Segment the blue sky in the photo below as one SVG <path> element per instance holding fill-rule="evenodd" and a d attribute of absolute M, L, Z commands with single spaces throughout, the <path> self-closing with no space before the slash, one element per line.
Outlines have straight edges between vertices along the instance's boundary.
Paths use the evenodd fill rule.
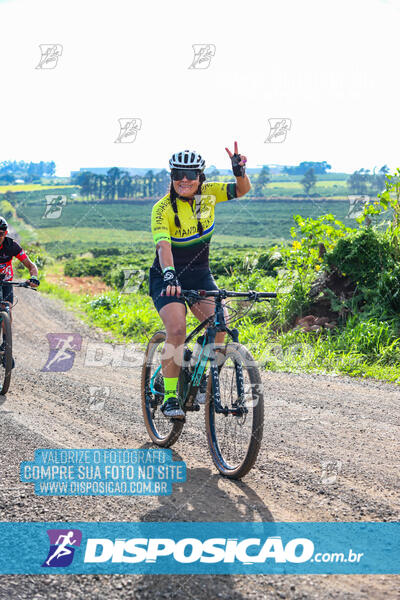
<path fill-rule="evenodd" d="M 128 0 L 44 0 L 13 0 L 0 2 L 0 20 L 2 24 L 0 72 L 2 91 L 0 103 L 0 159 L 56 160 L 59 175 L 84 166 L 167 167 L 171 153 L 190 146 L 203 154 L 207 162 L 223 169 L 230 166 L 224 147 L 238 140 L 240 151 L 248 156 L 249 167 L 270 163 L 295 164 L 303 160 L 327 160 L 335 170 L 351 171 L 362 167 L 399 166 L 397 142 L 399 138 L 397 57 L 399 4 L 388 0 L 339 0 L 335 2 L 316 0 L 293 0 L 240 2 L 236 0 L 203 1 L 199 3 L 153 1 L 139 3 Z M 141 127 L 133 143 L 116 143 L 120 118 L 141 118 Z M 283 143 L 264 143 L 269 133 L 268 119 L 289 118 L 292 126 Z M 62 44 L 62 53 L 54 69 L 35 69 L 41 57 L 40 44 Z M 216 49 L 207 69 L 189 69 L 194 55 L 192 45 L 210 43 Z"/>

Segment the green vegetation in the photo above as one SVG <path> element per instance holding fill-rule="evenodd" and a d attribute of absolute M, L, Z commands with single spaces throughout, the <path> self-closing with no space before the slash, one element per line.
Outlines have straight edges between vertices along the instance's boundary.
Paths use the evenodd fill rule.
<path fill-rule="evenodd" d="M 335 373 L 379 378 L 400 383 L 400 170 L 385 179 L 385 191 L 374 201 L 367 203 L 356 219 L 347 217 L 349 204 L 338 201 L 269 201 L 239 200 L 218 206 L 216 231 L 211 250 L 211 268 L 220 287 L 239 290 L 257 289 L 278 292 L 277 301 L 259 304 L 238 323 L 241 339 L 267 369 Z M 120 339 L 144 343 L 161 322 L 148 295 L 147 271 L 155 255 L 149 228 L 150 202 L 136 201 L 129 204 L 102 204 L 98 213 L 98 204 L 68 203 L 57 223 L 43 223 L 40 206 L 25 205 L 27 219 L 37 227 L 41 244 L 51 255 L 45 268 L 52 269 L 51 260 L 63 261 L 65 276 L 101 276 L 114 290 L 97 297 L 77 296 L 46 282 L 40 290 L 57 295 L 82 312 L 89 321 L 111 332 Z M 122 294 L 124 266 L 145 271 L 145 278 L 135 294 Z M 306 315 L 325 316 L 333 326 L 329 328 L 323 325 L 312 330 L 296 327 L 297 320 Z M 30 252 L 42 252 L 40 247 L 32 245 Z M 188 319 L 188 328 L 196 322 L 191 315 Z M 70 226 L 74 221 L 79 227 Z"/>

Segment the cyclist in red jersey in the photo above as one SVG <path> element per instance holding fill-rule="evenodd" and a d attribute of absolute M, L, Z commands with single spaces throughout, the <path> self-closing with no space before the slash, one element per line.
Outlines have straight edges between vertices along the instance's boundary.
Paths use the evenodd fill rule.
<path fill-rule="evenodd" d="M 12 261 L 14 257 L 18 258 L 29 271 L 31 277 L 27 280 L 31 288 L 37 288 L 40 283 L 38 277 L 38 270 L 36 266 L 28 257 L 18 242 L 8 236 L 8 224 L 6 220 L 0 216 L 0 278 L 4 285 L 2 285 L 3 296 L 3 300 L 9 303 L 10 308 L 9 313 L 12 322 L 12 313 L 11 309 L 13 302 L 13 286 L 6 283 L 11 282 L 13 278 L 13 274 Z M 5 349 L 0 346 L 0 351 Z M 14 366 L 14 358 L 13 360 L 13 368 Z"/>

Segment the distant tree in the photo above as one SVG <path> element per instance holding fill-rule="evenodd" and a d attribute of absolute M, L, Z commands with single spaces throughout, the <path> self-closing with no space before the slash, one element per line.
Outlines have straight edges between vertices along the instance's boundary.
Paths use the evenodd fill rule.
<path fill-rule="evenodd" d="M 254 194 L 257 196 L 262 196 L 263 194 L 263 189 L 270 181 L 270 171 L 268 166 L 264 165 L 263 166 L 260 172 L 257 177 L 253 186 L 254 190 Z"/>
<path fill-rule="evenodd" d="M 80 186 L 80 192 L 83 197 L 89 197 L 92 193 L 93 189 L 92 191 L 93 173 L 86 171 L 84 171 L 77 174 L 73 179 L 73 183 L 74 183 Z"/>
<path fill-rule="evenodd" d="M 98 199 L 103 199 L 104 193 L 104 188 L 106 184 L 106 176 L 102 175 L 103 174 L 98 174 L 96 179 L 97 183 L 97 194 L 96 194 Z"/>
<path fill-rule="evenodd" d="M 141 179 L 139 175 L 134 175 L 133 178 L 132 189 L 132 193 L 134 197 L 139 197 L 141 188 L 140 179 Z"/>
<path fill-rule="evenodd" d="M 217 168 L 213 166 L 214 167 L 210 168 L 210 172 L 209 170 L 206 175 L 208 180 L 218 179 L 216 178 L 220 177 L 220 172 Z"/>
<path fill-rule="evenodd" d="M 50 176 L 54 176 L 56 171 L 56 165 L 54 161 L 53 161 L 46 163 L 46 173 Z"/>
<path fill-rule="evenodd" d="M 3 184 L 9 184 L 14 182 L 15 181 L 15 177 L 13 174 L 9 173 L 2 175 L 0 175 L 0 182 Z"/>
<path fill-rule="evenodd" d="M 372 195 L 376 195 L 384 191 L 385 185 L 386 174 L 389 173 L 389 168 L 385 164 L 376 174 L 376 168 L 374 168 L 373 173 L 369 176 L 370 190 L 369 190 Z"/>
<path fill-rule="evenodd" d="M 309 168 L 300 182 L 304 189 L 305 194 L 309 195 L 311 189 L 316 186 L 315 185 L 317 180 L 314 171 L 313 167 Z"/>
<path fill-rule="evenodd" d="M 369 170 L 359 169 L 352 174 L 347 180 L 347 185 L 349 189 L 352 194 L 362 195 L 366 195 L 368 192 L 368 184 L 370 183 L 370 179 Z"/>
<path fill-rule="evenodd" d="M 285 166 L 283 169 L 283 173 L 294 175 L 300 175 L 304 174 L 311 168 L 313 168 L 315 174 L 325 174 L 327 170 L 331 170 L 331 166 L 326 161 L 318 162 L 307 161 L 303 161 L 297 166 Z"/>
<path fill-rule="evenodd" d="M 150 170 L 146 172 L 145 177 L 145 183 L 146 187 L 145 196 L 150 197 L 154 196 L 155 190 L 155 185 L 156 181 L 153 170 Z"/>
<path fill-rule="evenodd" d="M 113 167 L 107 171 L 106 187 L 105 192 L 107 198 L 111 200 L 115 200 L 117 190 L 117 186 L 120 176 L 120 171 L 117 167 Z"/>
<path fill-rule="evenodd" d="M 169 191 L 171 179 L 169 174 L 165 168 L 163 170 L 156 174 L 156 180 L 155 193 L 156 197 L 164 196 Z"/>
<path fill-rule="evenodd" d="M 117 194 L 118 198 L 127 198 L 131 197 L 132 193 L 132 178 L 128 171 L 121 171 L 119 180 L 117 186 Z"/>

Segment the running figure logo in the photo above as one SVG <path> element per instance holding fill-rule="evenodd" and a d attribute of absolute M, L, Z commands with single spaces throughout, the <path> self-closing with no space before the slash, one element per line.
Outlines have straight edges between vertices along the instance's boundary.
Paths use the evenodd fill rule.
<path fill-rule="evenodd" d="M 59 44 L 41 44 L 39 46 L 41 53 L 41 57 L 39 63 L 36 67 L 36 69 L 54 69 L 57 65 L 58 59 L 62 54 L 63 46 Z"/>
<path fill-rule="evenodd" d="M 48 359 L 41 371 L 50 372 L 64 372 L 70 370 L 74 364 L 75 353 L 81 349 L 82 342 L 82 338 L 80 334 L 64 333 L 49 333 L 47 337 L 50 347 Z"/>
<path fill-rule="evenodd" d="M 77 529 L 51 529 L 47 531 L 50 543 L 50 548 L 46 559 L 42 566 L 43 567 L 65 567 L 70 565 L 73 560 L 76 547 L 80 546 L 82 539 L 82 532 Z"/>
<path fill-rule="evenodd" d="M 321 483 L 325 485 L 329 485 L 335 483 L 336 483 L 338 476 L 341 471 L 342 465 L 342 461 L 338 460 L 334 461 L 324 461 L 321 463 L 322 469 L 321 479 Z"/>
<path fill-rule="evenodd" d="M 120 127 L 120 131 L 117 138 L 114 143 L 133 143 L 136 139 L 137 133 L 141 128 L 142 124 L 142 120 L 139 118 L 122 118 L 118 120 Z"/>
<path fill-rule="evenodd" d="M 194 53 L 194 57 L 189 69 L 207 69 L 210 65 L 211 59 L 215 54 L 216 50 L 216 46 L 213 44 L 193 44 L 192 46 Z"/>
<path fill-rule="evenodd" d="M 354 219 L 358 218 L 362 216 L 364 210 L 370 201 L 370 195 L 348 195 L 349 203 L 349 209 L 347 214 L 347 218 L 351 218 Z"/>
<path fill-rule="evenodd" d="M 288 132 L 291 128 L 291 119 L 287 118 L 272 118 L 268 120 L 270 130 L 268 136 L 264 143 L 281 143 L 285 141 Z"/>
<path fill-rule="evenodd" d="M 60 217 L 64 206 L 66 205 L 66 195 L 45 195 L 46 203 L 46 207 L 45 212 L 42 218 L 52 219 L 56 219 Z"/>
<path fill-rule="evenodd" d="M 124 278 L 124 283 L 121 292 L 127 294 L 131 293 L 135 293 L 140 287 L 144 280 L 145 272 L 141 269 L 127 268 L 123 268 Z"/>
<path fill-rule="evenodd" d="M 90 396 L 89 403 L 89 408 L 92 410 L 99 410 L 97 411 L 103 410 L 105 405 L 106 399 L 108 399 L 110 395 L 110 387 L 90 386 L 89 389 Z"/>

